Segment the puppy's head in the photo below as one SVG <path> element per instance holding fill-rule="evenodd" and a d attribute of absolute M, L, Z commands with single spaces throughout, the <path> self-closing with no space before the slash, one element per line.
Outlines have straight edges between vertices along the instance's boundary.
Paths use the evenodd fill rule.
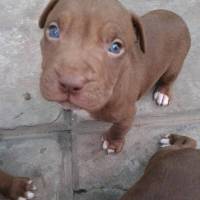
<path fill-rule="evenodd" d="M 101 109 L 110 100 L 112 96 L 118 81 L 131 62 L 139 51 L 144 53 L 145 49 L 144 34 L 142 25 L 138 17 L 130 13 L 116 0 L 52 0 L 46 8 L 41 16 L 39 23 L 40 28 L 44 28 L 44 35 L 41 42 L 42 58 L 41 92 L 47 100 L 57 102 L 63 104 L 71 104 L 91 112 Z"/>

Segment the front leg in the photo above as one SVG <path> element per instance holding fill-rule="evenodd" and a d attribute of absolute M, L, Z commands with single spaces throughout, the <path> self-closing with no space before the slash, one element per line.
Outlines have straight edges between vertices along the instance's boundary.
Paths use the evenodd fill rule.
<path fill-rule="evenodd" d="M 113 124 L 109 130 L 104 134 L 102 139 L 103 143 L 103 149 L 107 151 L 107 153 L 118 153 L 122 151 L 125 141 L 125 136 L 131 128 L 135 113 L 135 109 L 133 106 L 127 111 L 126 115 L 125 113 L 122 115 L 126 117 L 120 118 L 122 119 L 117 122 L 113 123 Z"/>

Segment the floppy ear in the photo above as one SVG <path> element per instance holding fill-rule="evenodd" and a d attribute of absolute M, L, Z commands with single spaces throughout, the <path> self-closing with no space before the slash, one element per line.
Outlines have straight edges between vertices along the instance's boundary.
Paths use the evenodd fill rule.
<path fill-rule="evenodd" d="M 44 28 L 47 18 L 49 14 L 53 9 L 58 2 L 60 0 L 51 0 L 44 10 L 41 16 L 40 17 L 39 22 L 39 26 L 41 29 Z"/>
<path fill-rule="evenodd" d="M 147 52 L 146 51 L 146 38 L 143 25 L 139 17 L 136 15 L 132 13 L 131 14 L 132 22 L 134 30 L 135 30 L 136 36 L 138 40 L 140 47 L 143 53 Z"/>

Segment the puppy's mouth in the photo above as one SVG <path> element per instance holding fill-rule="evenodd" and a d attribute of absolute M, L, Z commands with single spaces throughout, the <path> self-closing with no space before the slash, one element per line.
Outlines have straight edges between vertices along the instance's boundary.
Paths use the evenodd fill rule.
<path fill-rule="evenodd" d="M 67 98 L 63 100 L 59 101 L 54 101 L 57 103 L 65 110 L 84 110 L 88 112 L 94 112 L 94 111 L 99 109 L 99 105 L 97 101 L 95 99 L 91 98 L 89 98 L 93 95 L 86 93 L 88 92 L 84 93 L 80 92 L 82 93 L 72 94 L 66 94 Z"/>
<path fill-rule="evenodd" d="M 66 94 L 66 98 L 60 101 L 55 101 L 65 110 L 80 110 L 85 109 L 83 110 L 88 110 L 89 108 L 88 104 L 87 99 L 84 98 L 82 93 L 75 93 L 77 94 L 69 93 L 64 93 Z"/>
<path fill-rule="evenodd" d="M 76 105 L 71 102 L 70 102 L 69 98 L 68 100 L 63 101 L 59 101 L 57 102 L 60 106 L 61 104 L 61 107 L 65 110 L 78 110 L 82 109 L 82 108 Z"/>

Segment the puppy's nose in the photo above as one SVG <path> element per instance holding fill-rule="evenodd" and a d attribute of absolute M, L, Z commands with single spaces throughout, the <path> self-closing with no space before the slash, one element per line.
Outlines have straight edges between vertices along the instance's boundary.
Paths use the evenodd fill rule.
<path fill-rule="evenodd" d="M 60 78 L 60 82 L 61 88 L 62 88 L 66 91 L 71 93 L 75 93 L 79 92 L 83 88 L 86 83 L 87 82 L 85 78 L 79 75 L 66 75 L 68 76 L 64 76 Z"/>

